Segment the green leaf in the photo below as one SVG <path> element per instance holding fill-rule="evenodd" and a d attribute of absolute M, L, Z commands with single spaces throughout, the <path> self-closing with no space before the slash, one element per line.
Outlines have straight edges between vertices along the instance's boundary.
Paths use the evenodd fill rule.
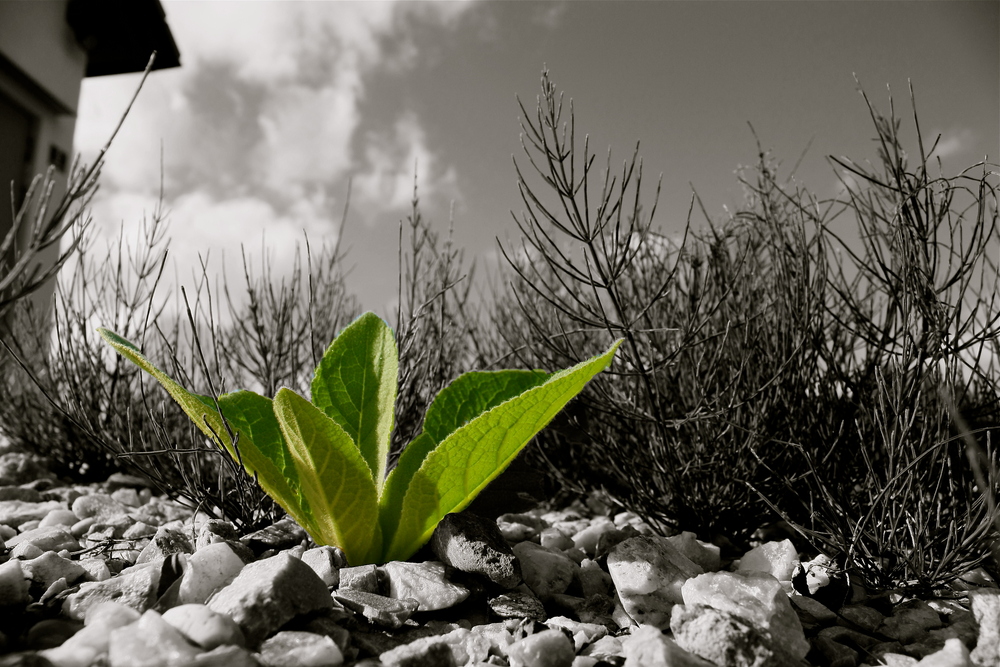
<path fill-rule="evenodd" d="M 214 400 L 210 397 L 189 392 L 148 360 L 134 344 L 106 329 L 98 329 L 99 334 L 118 352 L 155 378 L 184 410 L 205 435 L 219 446 L 225 448 L 233 458 L 239 461 L 250 474 L 256 477 L 261 487 L 306 530 L 312 534 L 312 519 L 309 507 L 299 492 L 297 474 L 273 413 L 270 399 L 248 391 L 239 391 L 219 397 L 219 407 L 237 436 L 235 448 L 224 425 Z"/>
<path fill-rule="evenodd" d="M 390 472 L 380 498 L 380 517 L 384 541 L 389 542 L 396 529 L 400 518 L 404 496 L 413 476 L 422 464 L 426 456 L 442 441 L 461 426 L 496 406 L 547 380 L 551 376 L 543 371 L 503 370 L 486 372 L 471 372 L 462 375 L 438 393 L 426 413 L 421 433 L 404 449 L 395 468 Z"/>
<path fill-rule="evenodd" d="M 383 556 L 383 560 L 405 560 L 429 539 L 435 527 L 446 514 L 464 509 L 489 482 L 496 478 L 539 431 L 574 397 L 579 393 L 590 379 L 609 365 L 621 341 L 616 341 L 607 352 L 566 370 L 554 374 L 545 382 L 493 407 L 451 433 L 427 456 L 413 475 L 404 495 L 397 528 Z"/>
<path fill-rule="evenodd" d="M 304 494 L 315 511 L 318 534 L 317 543 L 340 546 L 351 565 L 372 562 L 381 551 L 381 532 L 378 521 L 378 493 L 368 465 L 344 428 L 308 401 L 286 388 L 281 388 L 275 396 L 274 411 L 292 456 Z"/>
<path fill-rule="evenodd" d="M 377 488 L 381 490 L 384 480 L 394 413 L 398 376 L 398 362 L 396 346 L 391 329 L 376 315 L 369 312 L 361 316 L 346 328 L 333 340 L 316 370 L 311 388 L 313 404 L 342 428 L 359 449 L 371 472 Z"/>

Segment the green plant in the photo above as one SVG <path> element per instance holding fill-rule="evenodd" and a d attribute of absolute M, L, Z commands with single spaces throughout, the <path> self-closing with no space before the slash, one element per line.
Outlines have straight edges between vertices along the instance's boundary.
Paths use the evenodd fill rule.
<path fill-rule="evenodd" d="M 333 340 L 316 369 L 311 388 L 313 404 L 287 388 L 280 388 L 272 400 L 249 391 L 237 391 L 214 398 L 190 393 L 150 363 L 135 346 L 108 330 L 98 330 L 115 350 L 155 377 L 203 431 L 244 465 L 262 486 L 319 543 L 341 546 L 351 564 L 406 559 L 429 539 L 438 522 L 449 512 L 460 511 L 483 489 L 593 376 L 611 364 L 618 342 L 604 354 L 552 375 L 539 371 L 467 372 L 443 390 L 429 407 L 421 433 L 405 449 L 392 473 L 385 476 L 397 383 L 397 352 L 390 328 L 374 314 L 366 312 Z"/>

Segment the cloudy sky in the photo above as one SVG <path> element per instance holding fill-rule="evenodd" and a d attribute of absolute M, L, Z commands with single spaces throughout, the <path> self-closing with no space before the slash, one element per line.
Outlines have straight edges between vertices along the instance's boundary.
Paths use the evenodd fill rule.
<path fill-rule="evenodd" d="M 453 214 L 455 238 L 484 269 L 496 262 L 496 237 L 514 237 L 510 210 L 521 211 L 511 156 L 520 154 L 517 96 L 533 107 L 543 66 L 575 105 L 578 132 L 589 132 L 593 149 L 613 151 L 612 164 L 620 164 L 639 139 L 647 175 L 662 173 L 664 188 L 656 222 L 666 231 L 682 229 L 693 188 L 717 218 L 741 200 L 734 170 L 757 159 L 749 124 L 789 170 L 810 143 L 797 177 L 819 195 L 833 195 L 837 182 L 826 155 L 875 159 L 871 122 L 854 80 L 855 74 L 877 107 L 888 109 L 887 84 L 908 120 L 907 78 L 912 80 L 923 132 L 942 135 L 939 153 L 947 173 L 1000 154 L 1000 6 L 995 2 L 412 2 L 164 2 L 164 10 L 181 54 L 182 68 L 153 72 L 109 155 L 93 213 L 99 231 L 135 230 L 155 203 L 162 169 L 173 254 L 183 281 L 203 252 L 238 267 L 240 242 L 258 256 L 263 239 L 277 269 L 287 266 L 304 229 L 314 243 L 335 238 L 350 178 L 354 183 L 344 243 L 348 249 L 349 285 L 367 307 L 387 316 L 396 293 L 398 223 L 408 212 L 416 163 L 422 209 L 442 231 Z M 85 79 L 81 96 L 75 148 L 91 160 L 107 138 L 138 82 L 138 74 Z"/>

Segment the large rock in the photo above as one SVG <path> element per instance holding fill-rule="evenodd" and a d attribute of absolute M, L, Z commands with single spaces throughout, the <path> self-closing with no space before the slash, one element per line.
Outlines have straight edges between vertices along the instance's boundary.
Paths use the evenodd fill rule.
<path fill-rule="evenodd" d="M 447 514 L 436 527 L 430 542 L 431 548 L 442 562 L 461 571 L 482 575 L 504 588 L 514 588 L 521 580 L 520 564 L 503 536 L 496 522 L 468 512 Z"/>
<path fill-rule="evenodd" d="M 680 590 L 686 580 L 702 573 L 702 568 L 686 557 L 665 538 L 649 536 L 639 536 L 624 540 L 615 546 L 608 556 L 607 565 L 625 612 L 638 624 L 647 624 L 662 629 L 669 628 L 671 607 L 685 601 Z"/>
<path fill-rule="evenodd" d="M 718 571 L 721 566 L 721 555 L 719 546 L 697 540 L 695 533 L 688 531 L 684 531 L 677 535 L 665 538 L 685 556 L 698 565 L 706 572 Z"/>
<path fill-rule="evenodd" d="M 52 551 L 47 551 L 38 557 L 24 562 L 23 566 L 26 576 L 42 589 L 46 589 L 57 580 L 65 579 L 67 584 L 71 585 L 86 574 L 86 570 L 76 563 L 60 556 Z"/>
<path fill-rule="evenodd" d="M 801 663 L 776 645 L 756 627 L 737 615 L 711 607 L 695 604 L 675 605 L 672 611 L 670 627 L 675 639 L 680 647 L 717 665 L 728 667 L 788 667 Z"/>
<path fill-rule="evenodd" d="M 127 514 L 129 509 L 107 494 L 96 493 L 79 497 L 72 503 L 72 510 L 79 519 L 92 518 L 99 522 L 105 522 L 115 517 Z"/>
<path fill-rule="evenodd" d="M 324 583 L 311 568 L 299 559 L 284 553 L 247 565 L 231 583 L 216 594 L 208 604 L 211 610 L 230 616 L 241 627 L 249 647 L 257 646 L 268 635 L 297 616 L 333 607 L 333 602 Z"/>
<path fill-rule="evenodd" d="M 746 553 L 740 560 L 739 571 L 756 571 L 769 573 L 779 581 L 790 582 L 795 566 L 799 564 L 798 553 L 790 540 L 786 539 L 781 541 L 766 542 Z"/>
<path fill-rule="evenodd" d="M 528 636 L 507 647 L 507 654 L 511 667 L 571 667 L 575 655 L 573 645 L 565 634 L 559 630 L 547 630 Z"/>
<path fill-rule="evenodd" d="M 171 624 L 189 641 L 207 651 L 226 645 L 245 646 L 245 640 L 241 630 L 231 617 L 213 611 L 203 604 L 183 604 L 166 610 L 163 614 L 163 620 Z"/>
<path fill-rule="evenodd" d="M 667 636 L 663 631 L 656 627 L 648 625 L 640 625 L 632 631 L 630 635 L 621 639 L 621 649 L 625 659 L 625 667 L 715 667 L 712 663 L 681 648 L 674 639 Z"/>
<path fill-rule="evenodd" d="M 281 631 L 263 643 L 259 654 L 261 662 L 268 667 L 300 667 L 304 665 L 311 667 L 337 667 L 344 662 L 343 654 L 335 642 L 328 637 L 309 632 L 295 631 Z"/>
<path fill-rule="evenodd" d="M 136 560 L 136 565 L 165 558 L 175 554 L 191 554 L 194 550 L 190 540 L 182 531 L 161 526 L 146 546 L 142 550 Z"/>
<path fill-rule="evenodd" d="M 13 528 L 30 521 L 41 521 L 53 510 L 65 509 L 64 505 L 57 501 L 35 502 L 28 502 L 21 500 L 5 500 L 0 502 L 0 525 L 6 525 Z"/>
<path fill-rule="evenodd" d="M 152 610 L 147 610 L 135 624 L 115 629 L 110 633 L 108 660 L 110 667 L 166 667 L 170 665 L 188 664 L 202 651 L 191 645 L 176 628 L 164 621 L 160 614 Z"/>
<path fill-rule="evenodd" d="M 444 563 L 432 561 L 421 563 L 415 563 L 394 561 L 384 564 L 382 568 L 388 579 L 389 597 L 401 600 L 412 599 L 418 602 L 418 611 L 433 611 L 451 607 L 465 600 L 469 595 L 469 589 L 447 580 Z"/>
<path fill-rule="evenodd" d="M 417 601 L 410 599 L 400 600 L 364 591 L 348 588 L 341 588 L 335 594 L 336 600 L 352 611 L 361 614 L 372 623 L 393 629 L 401 627 L 417 609 L 418 605 Z"/>
<path fill-rule="evenodd" d="M 994 589 L 982 589 L 969 592 L 972 612 L 979 627 L 978 640 L 974 649 L 971 654 L 972 661 L 977 665 L 1000 665 L 1000 590 Z"/>
<path fill-rule="evenodd" d="M 380 654 L 378 659 L 382 664 L 390 666 L 421 664 L 420 662 L 437 667 L 450 664 L 459 665 L 476 665 L 487 662 L 491 647 L 491 641 L 481 634 L 463 628 L 459 628 L 446 634 L 418 639 Z M 440 647 L 446 647 L 451 654 L 450 660 Z"/>
<path fill-rule="evenodd" d="M 343 553 L 340 549 L 330 546 L 320 546 L 303 552 L 302 560 L 313 569 L 328 587 L 338 587 L 340 580 L 340 568 L 346 567 L 347 562 Z"/>
<path fill-rule="evenodd" d="M 930 630 L 943 627 L 943 623 L 938 613 L 925 602 L 918 600 L 914 600 L 897 605 L 893 610 L 892 616 L 885 618 L 878 629 L 879 633 L 896 640 L 905 645 L 915 641 L 923 636 Z"/>
<path fill-rule="evenodd" d="M 914 667 L 972 667 L 976 665 L 994 665 L 998 663 L 975 663 L 971 658 L 968 649 L 958 638 L 949 638 L 940 650 L 925 657 L 918 662 Z"/>
<path fill-rule="evenodd" d="M 703 574 L 688 580 L 682 587 L 683 600 L 686 605 L 704 605 L 726 612 L 743 619 L 765 633 L 776 644 L 796 658 L 802 658 L 810 651 L 800 621 L 779 581 L 769 574 L 761 572 L 717 572 Z"/>
<path fill-rule="evenodd" d="M 551 595 L 565 592 L 580 566 L 562 552 L 550 550 L 532 542 L 520 542 L 512 548 L 519 562 L 525 584 L 543 601 Z"/>
<path fill-rule="evenodd" d="M 138 611 L 116 602 L 106 602 L 94 606 L 86 614 L 85 627 L 68 639 L 60 646 L 40 652 L 42 656 L 58 667 L 89 667 L 94 664 L 98 664 L 98 659 L 108 653 L 111 631 L 134 623 L 141 617 Z"/>
<path fill-rule="evenodd" d="M 0 563 L 0 609 L 22 604 L 30 600 L 29 595 L 30 583 L 24 572 L 21 560 L 10 560 L 4 563 Z"/>
<path fill-rule="evenodd" d="M 209 543 L 189 557 L 179 585 L 178 595 L 180 603 L 204 603 L 216 592 L 231 583 L 244 567 L 244 563 L 234 551 L 230 544 L 226 542 Z"/>
<path fill-rule="evenodd" d="M 44 551 L 79 550 L 81 546 L 65 526 L 50 526 L 36 528 L 25 531 L 7 541 L 8 549 L 21 544 L 32 544 Z"/>
<path fill-rule="evenodd" d="M 91 607 L 104 602 L 118 602 L 141 613 L 152 607 L 155 602 L 160 581 L 161 567 L 156 563 L 138 567 L 132 567 L 115 577 L 99 582 L 86 582 L 81 585 L 79 591 L 68 596 L 63 606 L 63 613 L 75 620 L 81 620 Z"/>

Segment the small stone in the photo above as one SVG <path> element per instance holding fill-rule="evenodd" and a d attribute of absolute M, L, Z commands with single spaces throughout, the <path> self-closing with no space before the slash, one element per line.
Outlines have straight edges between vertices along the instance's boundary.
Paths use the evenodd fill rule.
<path fill-rule="evenodd" d="M 675 605 L 672 610 L 670 627 L 676 641 L 680 647 L 715 664 L 730 667 L 783 667 L 794 663 L 795 659 L 768 640 L 759 630 L 740 617 L 729 612 L 698 604 Z"/>
<path fill-rule="evenodd" d="M 68 596 L 63 605 L 63 613 L 72 619 L 81 620 L 91 607 L 101 603 L 111 601 L 123 604 L 141 613 L 152 607 L 156 600 L 161 568 L 153 564 L 145 566 L 129 568 L 117 576 L 100 582 L 88 582 L 81 584 L 78 592 Z"/>
<path fill-rule="evenodd" d="M 80 545 L 64 525 L 36 528 L 29 531 L 23 532 L 7 541 L 7 546 L 11 548 L 23 543 L 30 543 L 45 551 L 60 551 L 64 549 L 71 551 L 80 550 Z"/>
<path fill-rule="evenodd" d="M 350 589 L 377 594 L 381 591 L 379 567 L 373 565 L 362 565 L 364 566 L 347 567 L 339 569 L 339 575 L 340 579 L 339 586 L 340 589 Z"/>
<path fill-rule="evenodd" d="M 546 620 L 545 623 L 550 629 L 561 629 L 566 631 L 573 637 L 574 647 L 575 651 L 579 651 L 585 646 L 608 634 L 608 630 L 606 626 L 601 625 L 576 621 L 563 616 L 556 616 Z"/>
<path fill-rule="evenodd" d="M 544 548 L 555 551 L 565 551 L 574 547 L 575 545 L 572 539 L 557 528 L 553 527 L 549 527 L 542 530 L 539 536 L 540 545 Z"/>
<path fill-rule="evenodd" d="M 237 541 L 239 536 L 235 528 L 230 522 L 219 519 L 209 519 L 199 528 L 198 535 L 196 539 L 196 550 L 200 550 L 209 544 L 220 542 Z"/>
<path fill-rule="evenodd" d="M 926 602 L 916 600 L 895 606 L 893 615 L 886 618 L 878 628 L 879 633 L 896 640 L 905 645 L 918 639 L 929 630 L 939 628 L 943 625 L 939 615 Z"/>
<path fill-rule="evenodd" d="M 293 547 L 309 539 L 306 533 L 293 519 L 285 518 L 272 525 L 245 536 L 240 540 L 245 544 L 255 553 L 259 555 L 268 550 L 281 550 Z"/>
<path fill-rule="evenodd" d="M 87 612 L 84 628 L 57 647 L 39 652 L 42 656 L 58 667 L 89 667 L 97 662 L 98 658 L 107 654 L 109 646 L 110 634 L 112 630 L 132 624 L 139 619 L 140 614 L 134 610 L 114 602 L 106 602 L 95 606 Z"/>
<path fill-rule="evenodd" d="M 803 625 L 808 623 L 813 626 L 823 626 L 835 623 L 838 619 L 838 615 L 834 612 L 818 601 L 808 597 L 799 595 L 793 595 L 788 598 L 798 615 Z"/>
<path fill-rule="evenodd" d="M 583 550 L 588 556 L 592 557 L 596 554 L 597 546 L 601 536 L 605 533 L 616 530 L 614 523 L 605 516 L 597 516 L 590 522 L 588 526 L 575 533 L 572 538 L 575 546 Z"/>
<path fill-rule="evenodd" d="M 237 646 L 227 645 L 199 655 L 193 660 L 187 663 L 184 667 L 260 667 L 260 663 L 247 649 Z"/>
<path fill-rule="evenodd" d="M 544 599 L 553 594 L 563 593 L 572 581 L 579 566 L 565 555 L 557 551 L 549 550 L 531 542 L 521 542 L 513 547 L 513 551 L 519 563 L 524 582 L 540 599 Z"/>
<path fill-rule="evenodd" d="M 379 656 L 379 664 L 391 667 L 454 667 L 458 665 L 450 648 L 437 637 L 428 637 L 419 639 L 383 652 Z"/>
<path fill-rule="evenodd" d="M 203 604 L 183 604 L 163 611 L 163 620 L 171 624 L 189 641 L 207 651 L 225 645 L 245 646 L 245 639 L 238 625 L 230 617 L 213 611 Z"/>
<path fill-rule="evenodd" d="M 641 625 L 633 629 L 629 636 L 621 638 L 618 652 L 614 652 L 613 644 L 609 647 L 612 652 L 608 655 L 608 649 L 599 652 L 593 650 L 588 654 L 603 658 L 613 658 L 624 655 L 625 659 L 625 667 L 714 667 L 713 664 L 681 648 L 674 639 L 669 637 L 659 628 L 648 625 Z"/>
<path fill-rule="evenodd" d="M 795 567 L 799 563 L 798 554 L 791 540 L 786 539 L 781 541 L 766 542 L 744 554 L 740 560 L 739 571 L 756 571 L 769 573 L 776 579 L 780 581 L 790 581 Z"/>
<path fill-rule="evenodd" d="M 483 575 L 495 583 L 505 588 L 514 588 L 521 580 L 520 564 L 495 522 L 468 512 L 448 514 L 440 521 L 433 534 L 430 543 L 432 550 L 442 562 L 463 572 Z"/>
<path fill-rule="evenodd" d="M 797 564 L 793 571 L 791 580 L 793 589 L 802 595 L 815 598 L 831 609 L 839 609 L 849 600 L 852 594 L 851 586 L 845 575 L 828 556 L 821 554 L 810 561 Z"/>
<path fill-rule="evenodd" d="M 867 652 L 869 650 L 875 652 L 874 648 L 880 641 L 874 637 L 842 626 L 831 626 L 821 629 L 816 636 L 822 636 L 859 650 Z M 898 642 L 891 642 L 895 647 L 899 646 Z"/>
<path fill-rule="evenodd" d="M 79 564 L 64 558 L 51 551 L 46 551 L 39 557 L 23 562 L 23 568 L 25 575 L 38 585 L 46 589 L 56 581 L 64 578 L 68 584 L 72 584 L 78 579 L 84 576 L 86 572 Z"/>
<path fill-rule="evenodd" d="M 582 655 L 595 658 L 601 661 L 614 664 L 618 663 L 621 659 L 626 658 L 622 639 L 608 635 L 599 639 L 582 649 L 578 655 Z M 641 667 L 647 663 L 640 660 L 637 664 L 634 660 L 629 667 Z M 632 637 L 642 628 L 653 626 L 639 626 L 633 631 Z M 652 628 L 657 632 L 659 637 L 666 637 L 658 628 Z M 651 662 L 652 667 L 658 667 L 657 663 Z M 646 644 L 645 640 L 640 640 L 639 644 Z M 676 642 L 672 642 L 676 647 Z M 678 651 L 682 650 L 677 647 Z"/>
<path fill-rule="evenodd" d="M 823 667 L 856 667 L 859 655 L 857 651 L 824 636 L 817 636 L 812 641 L 813 651 L 819 664 Z"/>
<path fill-rule="evenodd" d="M 121 536 L 127 540 L 138 540 L 151 537 L 155 535 L 157 531 L 157 527 L 140 521 L 129 525 Z"/>
<path fill-rule="evenodd" d="M 28 502 L 19 500 L 0 501 L 0 524 L 12 527 L 18 526 L 28 521 L 43 519 L 51 511 L 65 508 L 63 504 L 57 501 L 35 502 Z"/>
<path fill-rule="evenodd" d="M 93 581 L 98 582 L 107 580 L 111 575 L 110 571 L 105 561 L 100 558 L 86 558 L 75 562 L 85 570 L 85 576 L 88 581 Z"/>
<path fill-rule="evenodd" d="M 994 589 L 983 589 L 970 592 L 971 609 L 979 628 L 978 640 L 971 654 L 972 661 L 978 665 L 1000 665 L 1000 590 Z"/>
<path fill-rule="evenodd" d="M 947 639 L 944 647 L 939 651 L 925 657 L 916 663 L 916 667 L 973 667 L 975 663 L 971 660 L 969 651 L 961 641 L 957 638 Z"/>
<path fill-rule="evenodd" d="M 78 540 L 84 537 L 90 530 L 97 520 L 93 517 L 89 517 L 78 521 L 70 527 L 70 533 Z"/>
<path fill-rule="evenodd" d="M 70 509 L 60 508 L 50 512 L 39 522 L 39 527 L 44 528 L 54 526 L 64 526 L 68 528 L 72 527 L 78 520 L 75 514 Z"/>
<path fill-rule="evenodd" d="M 116 490 L 110 494 L 113 499 L 127 507 L 137 507 L 141 505 L 138 493 L 134 488 L 122 488 Z"/>
<path fill-rule="evenodd" d="M 178 590 L 178 599 L 182 604 L 193 603 L 205 603 L 217 591 L 230 584 L 238 576 L 245 564 L 234 552 L 228 543 L 220 542 L 206 546 L 189 556 Z"/>
<path fill-rule="evenodd" d="M 110 667 L 157 667 L 184 663 L 195 658 L 201 651 L 190 644 L 181 633 L 163 619 L 159 613 L 148 609 L 135 624 L 113 630 L 110 635 L 108 656 Z"/>
<path fill-rule="evenodd" d="M 111 493 L 123 488 L 127 488 L 139 490 L 149 487 L 150 484 L 148 480 L 138 476 L 117 472 L 110 474 L 105 483 L 107 490 Z"/>
<path fill-rule="evenodd" d="M 99 493 L 79 497 L 73 503 L 71 508 L 74 514 L 80 519 L 93 518 L 98 521 L 104 521 L 116 516 L 127 514 L 127 508 L 109 495 Z"/>
<path fill-rule="evenodd" d="M 724 572 L 706 573 L 690 579 L 684 583 L 682 592 L 685 605 L 706 605 L 741 618 L 765 633 L 776 644 L 796 658 L 802 658 L 810 651 L 800 621 L 779 581 L 766 572 Z"/>
<path fill-rule="evenodd" d="M 575 655 L 573 645 L 564 633 L 558 630 L 547 630 L 528 636 L 514 643 L 507 648 L 507 654 L 511 667 L 571 667 Z"/>
<path fill-rule="evenodd" d="M 721 566 L 721 557 L 720 548 L 716 545 L 697 540 L 695 533 L 688 531 L 684 531 L 678 535 L 672 536 L 666 538 L 678 551 L 700 567 L 706 572 L 711 572 L 719 570 Z"/>
<path fill-rule="evenodd" d="M 321 546 L 305 551 L 302 556 L 302 560 L 313 569 L 328 587 L 338 587 L 340 580 L 340 568 L 346 567 L 346 558 L 341 550 L 331 546 Z"/>
<path fill-rule="evenodd" d="M 451 607 L 465 600 L 469 595 L 469 589 L 447 581 L 444 563 L 434 561 L 415 563 L 393 561 L 381 566 L 388 578 L 389 596 L 396 599 L 412 599 L 418 601 L 418 611 L 433 611 Z"/>
<path fill-rule="evenodd" d="M 0 609 L 22 604 L 29 600 L 29 581 L 24 572 L 20 560 L 13 559 L 0 564 Z"/>
<path fill-rule="evenodd" d="M 58 619 L 46 619 L 34 624 L 28 632 L 25 638 L 25 644 L 28 649 L 37 651 L 54 648 L 61 645 L 67 640 L 78 632 L 82 627 L 82 623 Z"/>
<path fill-rule="evenodd" d="M 137 565 L 158 560 L 176 554 L 193 554 L 193 547 L 187 536 L 180 531 L 161 526 L 157 530 L 154 536 L 146 547 L 140 553 L 135 562 Z"/>
<path fill-rule="evenodd" d="M 607 565 L 623 608 L 637 624 L 648 624 L 663 629 L 669 628 L 671 607 L 684 601 L 681 591 L 685 581 L 702 573 L 702 568 L 680 553 L 675 546 L 664 538 L 647 536 L 640 536 L 627 539 L 616 545 L 608 556 Z"/>
<path fill-rule="evenodd" d="M 588 559 L 584 559 L 580 564 L 580 568 L 576 571 L 576 575 L 579 582 L 583 597 L 588 598 L 594 595 L 608 595 L 613 585 L 613 581 L 610 575 L 601 568 L 595 561 Z"/>
<path fill-rule="evenodd" d="M 272 632 L 297 616 L 331 608 L 333 603 L 325 585 L 310 567 L 298 559 L 286 554 L 278 555 L 246 565 L 231 583 L 217 593 L 208 603 L 209 609 L 230 616 L 241 627 L 249 647 L 255 647 Z"/>
<path fill-rule="evenodd" d="M 526 618 L 538 621 L 544 621 L 547 616 L 545 609 L 541 601 L 524 585 L 522 590 L 516 589 L 489 599 L 487 603 L 491 611 L 500 618 Z"/>
<path fill-rule="evenodd" d="M 330 638 L 308 632 L 292 631 L 283 631 L 277 633 L 262 644 L 259 654 L 260 662 L 269 667 L 336 667 L 344 663 L 344 657 L 340 649 Z"/>
<path fill-rule="evenodd" d="M 42 555 L 46 552 L 31 542 L 22 542 L 11 549 L 8 555 L 10 559 L 16 559 L 24 561 L 33 559 Z"/>
<path fill-rule="evenodd" d="M 841 619 L 840 623 L 849 627 L 853 626 L 865 633 L 871 633 L 875 632 L 884 620 L 885 616 L 876 610 L 866 605 L 860 604 L 843 606 L 837 612 Z"/>
<path fill-rule="evenodd" d="M 399 628 L 417 610 L 418 601 L 410 599 L 400 600 L 359 590 L 347 588 L 342 588 L 333 594 L 335 599 L 349 609 L 362 615 L 371 622 L 392 629 Z"/>
<path fill-rule="evenodd" d="M 0 501 L 17 500 L 36 503 L 43 501 L 43 495 L 37 490 L 20 486 L 0 486 Z"/>

